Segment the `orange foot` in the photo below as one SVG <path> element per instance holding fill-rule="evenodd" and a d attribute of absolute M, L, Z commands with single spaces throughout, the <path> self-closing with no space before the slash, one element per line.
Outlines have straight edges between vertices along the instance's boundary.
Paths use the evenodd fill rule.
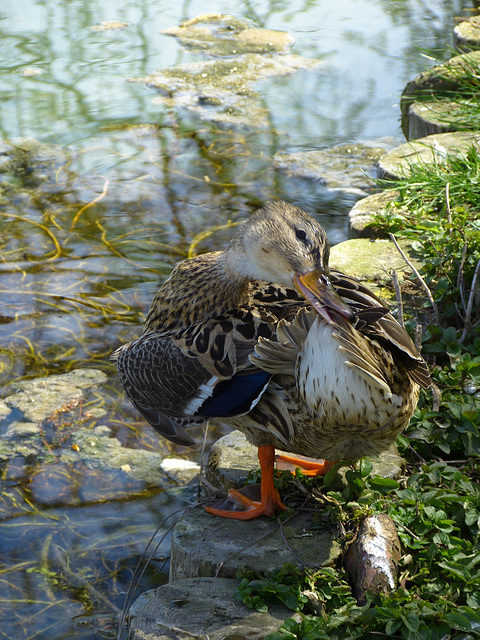
<path fill-rule="evenodd" d="M 277 468 L 281 470 L 288 470 L 294 473 L 297 468 L 302 471 L 303 475 L 312 477 L 323 476 L 337 463 L 335 461 L 319 460 L 302 456 L 292 456 L 281 454 L 276 455 L 277 464 Z"/>
<path fill-rule="evenodd" d="M 243 520 L 250 520 L 262 515 L 269 517 L 274 516 L 277 510 L 286 510 L 287 508 L 281 501 L 278 491 L 274 486 L 273 478 L 275 458 L 275 451 L 273 446 L 268 445 L 257 448 L 261 471 L 261 485 L 254 485 L 238 490 L 230 490 L 228 496 L 205 510 L 212 514 L 224 517 Z"/>

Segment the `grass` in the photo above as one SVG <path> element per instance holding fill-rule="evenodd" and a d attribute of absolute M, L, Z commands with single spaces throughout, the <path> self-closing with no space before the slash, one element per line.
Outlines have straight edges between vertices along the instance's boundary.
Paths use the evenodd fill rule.
<path fill-rule="evenodd" d="M 418 284 L 412 274 L 411 290 L 416 292 L 416 315 L 421 317 L 423 328 L 423 354 L 429 363 L 437 393 L 423 392 L 409 429 L 399 440 L 399 447 L 408 464 L 407 476 L 398 482 L 372 477 L 369 460 L 347 473 L 348 486 L 340 493 L 325 485 L 322 490 L 328 498 L 328 517 L 342 524 L 347 545 L 364 516 L 374 513 L 387 513 L 394 521 L 403 546 L 398 587 L 388 595 L 368 594 L 366 605 L 359 606 L 353 596 L 342 566 L 317 571 L 286 567 L 265 577 L 248 571 L 241 576 L 239 596 L 251 607 L 263 610 L 273 601 L 280 601 L 295 612 L 268 640 L 397 638 L 407 640 L 469 640 L 480 636 L 480 430 L 480 159 L 475 149 L 461 157 L 447 157 L 441 164 L 412 166 L 409 175 L 394 184 L 383 184 L 398 193 L 396 201 L 373 220 L 374 227 L 412 241 L 421 264 L 420 273 L 433 298 L 438 321 L 426 296 L 419 296 Z M 406 323 L 412 331 L 419 321 L 411 316 Z"/>

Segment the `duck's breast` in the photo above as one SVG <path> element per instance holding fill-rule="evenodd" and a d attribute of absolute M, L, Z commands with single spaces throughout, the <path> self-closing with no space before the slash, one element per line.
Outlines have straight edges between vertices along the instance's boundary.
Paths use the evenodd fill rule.
<path fill-rule="evenodd" d="M 389 369 L 394 367 L 393 359 L 376 343 L 352 328 L 348 328 L 346 336 L 337 326 L 318 318 L 312 325 L 297 359 L 296 374 L 299 392 L 304 401 L 320 421 L 327 419 L 331 426 L 362 426 L 380 429 L 396 418 L 404 405 L 404 397 L 393 392 L 389 385 Z M 366 360 L 361 357 L 364 353 Z"/>

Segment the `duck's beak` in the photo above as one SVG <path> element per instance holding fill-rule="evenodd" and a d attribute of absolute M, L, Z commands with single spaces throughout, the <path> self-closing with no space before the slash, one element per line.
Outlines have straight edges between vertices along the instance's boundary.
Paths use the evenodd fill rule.
<path fill-rule="evenodd" d="M 293 278 L 294 285 L 297 290 L 327 322 L 332 323 L 336 322 L 339 315 L 351 323 L 354 319 L 355 315 L 352 310 L 341 298 L 334 290 L 329 279 L 320 268 L 319 268 L 301 275 L 296 274 Z"/>

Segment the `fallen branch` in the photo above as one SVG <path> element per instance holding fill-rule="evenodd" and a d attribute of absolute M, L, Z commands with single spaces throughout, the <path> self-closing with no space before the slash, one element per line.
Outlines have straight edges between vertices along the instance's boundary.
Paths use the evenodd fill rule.
<path fill-rule="evenodd" d="M 415 274 L 425 291 L 433 309 L 437 325 L 440 325 L 440 318 L 438 308 L 434 300 L 430 290 L 428 286 L 422 277 L 419 272 L 407 257 L 399 245 L 394 235 L 390 233 L 389 236 L 392 241 L 402 257 Z"/>

